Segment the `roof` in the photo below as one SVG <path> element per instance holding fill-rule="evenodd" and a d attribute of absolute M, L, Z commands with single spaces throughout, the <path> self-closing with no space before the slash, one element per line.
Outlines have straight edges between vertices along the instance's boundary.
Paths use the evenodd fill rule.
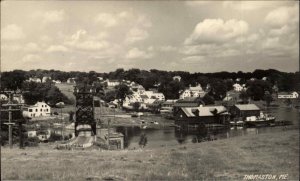
<path fill-rule="evenodd" d="M 144 99 L 148 99 L 149 97 L 146 95 L 140 95 L 140 97 Z"/>
<path fill-rule="evenodd" d="M 200 103 L 196 102 L 176 102 L 175 104 L 174 102 L 174 107 L 196 107 L 200 105 Z"/>
<path fill-rule="evenodd" d="M 236 104 L 235 106 L 240 110 L 260 110 L 260 108 L 254 104 Z"/>
<path fill-rule="evenodd" d="M 202 117 L 210 116 L 214 116 L 214 111 L 217 110 L 216 114 L 217 113 L 218 113 L 222 115 L 224 115 L 228 114 L 227 109 L 223 106 L 205 106 L 201 107 L 187 107 L 181 108 L 183 111 L 187 116 L 188 117 L 196 117 L 196 116 L 193 112 L 193 110 L 198 110 L 199 112 L 199 116 Z"/>

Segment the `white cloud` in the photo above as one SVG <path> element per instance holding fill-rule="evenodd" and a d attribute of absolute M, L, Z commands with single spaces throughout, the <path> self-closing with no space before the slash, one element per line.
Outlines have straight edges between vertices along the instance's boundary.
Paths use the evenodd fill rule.
<path fill-rule="evenodd" d="M 2 43 L 1 46 L 1 51 L 18 51 L 22 49 L 23 48 L 19 45 L 11 44 L 13 45 L 5 44 Z"/>
<path fill-rule="evenodd" d="M 132 28 L 128 33 L 125 41 L 129 43 L 135 43 L 135 42 L 147 39 L 149 35 L 147 31 L 139 28 Z"/>
<path fill-rule="evenodd" d="M 167 45 L 166 46 L 162 46 L 158 49 L 160 49 L 160 51 L 165 52 L 175 51 L 179 49 L 178 48 L 173 46 Z"/>
<path fill-rule="evenodd" d="M 299 22 L 299 10 L 298 6 L 295 5 L 291 7 L 281 7 L 269 12 L 265 18 L 265 22 L 269 25 L 276 28 L 279 28 L 286 25 L 290 24 L 294 24 Z"/>
<path fill-rule="evenodd" d="M 57 10 L 59 11 L 53 10 L 55 11 L 48 11 L 44 13 L 44 17 L 43 17 L 45 22 L 49 22 L 53 23 L 58 22 L 62 22 L 65 18 L 65 14 L 64 10 Z"/>
<path fill-rule="evenodd" d="M 44 35 L 40 37 L 40 40 L 46 42 L 48 42 L 52 41 L 52 38 L 48 37 L 50 36 Z"/>
<path fill-rule="evenodd" d="M 279 6 L 283 4 L 286 4 L 286 2 L 274 1 L 224 1 L 223 3 L 223 7 L 226 8 L 231 8 L 238 11 L 253 11 L 261 9 Z"/>
<path fill-rule="evenodd" d="M 152 27 L 152 22 L 148 19 L 150 18 L 145 17 L 147 16 L 142 15 L 141 14 L 137 20 L 137 23 L 139 26 L 147 28 Z"/>
<path fill-rule="evenodd" d="M 4 28 L 1 30 L 1 39 L 6 40 L 17 40 L 25 38 L 25 35 L 23 31 L 22 27 L 19 26 L 15 24 L 11 24 L 9 25 L 8 25 Z"/>
<path fill-rule="evenodd" d="M 197 63 L 204 62 L 205 61 L 205 57 L 201 56 L 190 56 L 182 58 L 182 61 L 185 63 Z"/>
<path fill-rule="evenodd" d="M 63 22 L 66 18 L 66 14 L 64 10 L 50 10 L 52 11 L 41 12 L 43 11 L 38 11 L 33 13 L 31 17 L 34 19 L 41 20 L 44 26 L 50 23 L 54 23 Z"/>
<path fill-rule="evenodd" d="M 125 57 L 128 59 L 148 59 L 152 57 L 153 55 L 149 53 L 142 51 L 137 48 L 133 48 L 131 49 L 127 52 L 127 53 Z"/>
<path fill-rule="evenodd" d="M 89 51 L 93 51 L 102 50 L 110 47 L 110 43 L 104 40 L 99 40 L 99 38 L 98 36 L 94 37 L 87 34 L 86 30 L 82 30 L 79 30 L 68 39 L 64 42 L 67 46 L 81 50 Z"/>
<path fill-rule="evenodd" d="M 69 51 L 68 48 L 64 47 L 66 46 L 60 45 L 52 45 L 45 51 L 50 53 L 55 52 L 65 52 Z"/>
<path fill-rule="evenodd" d="M 29 52 L 37 52 L 41 50 L 40 48 L 36 43 L 30 42 L 31 43 L 27 43 L 24 47 L 24 51 Z"/>
<path fill-rule="evenodd" d="M 102 13 L 98 14 L 95 18 L 95 22 L 97 23 L 99 23 L 103 24 L 104 27 L 112 27 L 117 25 L 117 16 L 112 14 L 106 13 Z"/>
<path fill-rule="evenodd" d="M 247 33 L 248 31 L 248 23 L 244 21 L 232 19 L 224 22 L 222 19 L 205 19 L 205 20 L 197 24 L 192 34 L 185 40 L 185 44 L 190 44 L 207 43 L 211 43 L 224 42 L 229 40 L 243 35 Z"/>
<path fill-rule="evenodd" d="M 41 61 L 41 57 L 38 55 L 32 54 L 29 54 L 25 55 L 22 59 L 22 61 L 25 63 L 29 63 L 40 62 Z"/>

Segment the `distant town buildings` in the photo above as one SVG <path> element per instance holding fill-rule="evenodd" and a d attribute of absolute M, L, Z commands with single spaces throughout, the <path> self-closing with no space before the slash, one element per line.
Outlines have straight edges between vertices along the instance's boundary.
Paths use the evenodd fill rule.
<path fill-rule="evenodd" d="M 51 111 L 51 107 L 44 102 L 38 102 L 34 105 L 30 106 L 24 106 L 23 108 L 23 112 L 22 112 L 24 117 L 32 118 L 37 117 L 51 116 L 50 115 Z"/>
<path fill-rule="evenodd" d="M 246 90 L 245 84 L 241 85 L 237 83 L 236 83 L 234 84 L 233 85 L 233 89 L 238 92 L 245 90 Z"/>
<path fill-rule="evenodd" d="M 176 80 L 180 82 L 181 81 L 181 77 L 179 76 L 175 76 L 174 75 L 173 80 Z"/>
<path fill-rule="evenodd" d="M 190 86 L 190 87 L 181 92 L 180 93 L 180 97 L 178 98 L 183 99 L 184 99 L 188 97 L 205 97 L 203 96 L 207 93 L 204 91 L 203 90 L 200 84 L 198 84 L 198 85 L 194 87 Z"/>
<path fill-rule="evenodd" d="M 68 78 L 67 81 L 68 84 L 76 84 L 76 78 Z"/>
<path fill-rule="evenodd" d="M 299 94 L 298 93 L 294 91 L 295 92 L 289 93 L 284 93 L 286 92 L 278 93 L 278 99 L 295 99 L 299 97 Z"/>

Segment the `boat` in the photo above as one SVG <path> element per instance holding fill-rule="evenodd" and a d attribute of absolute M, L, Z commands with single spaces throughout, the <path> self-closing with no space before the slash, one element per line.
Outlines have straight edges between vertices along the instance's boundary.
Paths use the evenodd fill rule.
<path fill-rule="evenodd" d="M 261 112 L 260 115 L 261 116 L 256 117 L 258 116 L 252 116 L 246 117 L 245 124 L 246 126 L 251 127 L 269 126 L 272 126 L 275 122 L 276 117 L 275 119 L 275 117 L 267 114 L 265 114 Z"/>

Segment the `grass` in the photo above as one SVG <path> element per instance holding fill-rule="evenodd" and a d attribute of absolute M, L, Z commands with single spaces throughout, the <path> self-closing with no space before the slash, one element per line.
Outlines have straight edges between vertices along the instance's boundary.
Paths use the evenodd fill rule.
<path fill-rule="evenodd" d="M 75 102 L 75 97 L 73 93 L 74 85 L 72 84 L 63 83 L 59 84 L 55 84 L 56 88 L 57 86 L 61 92 L 68 97 L 71 101 Z"/>
<path fill-rule="evenodd" d="M 55 145 L 42 145 L 37 148 L 27 148 L 24 150 L 2 148 L 1 152 L 2 166 L 1 173 L 2 179 L 39 180 L 242 180 L 245 174 L 288 174 L 288 180 L 299 180 L 299 130 L 288 130 L 285 131 L 255 135 L 250 135 L 228 139 L 196 144 L 189 144 L 153 149 L 112 151 L 90 150 L 77 150 L 72 151 L 52 149 Z"/>

